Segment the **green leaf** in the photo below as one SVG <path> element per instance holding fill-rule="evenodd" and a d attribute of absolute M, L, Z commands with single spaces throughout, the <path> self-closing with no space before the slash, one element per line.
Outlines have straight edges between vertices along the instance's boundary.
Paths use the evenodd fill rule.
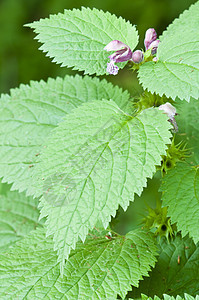
<path fill-rule="evenodd" d="M 176 97 L 189 101 L 190 97 L 198 99 L 199 95 L 199 83 L 198 79 L 199 75 L 199 48 L 198 33 L 199 21 L 198 17 L 199 11 L 199 0 L 193 5 L 191 6 L 189 10 L 183 12 L 183 14 L 170 25 L 160 38 L 161 43 L 159 45 L 157 54 L 158 62 L 149 62 L 142 65 L 139 71 L 139 79 L 144 88 L 153 93 L 153 92 L 170 97 L 175 100 Z"/>
<path fill-rule="evenodd" d="M 0 102 L 0 160 L 0 177 L 3 177 L 4 182 L 14 183 L 12 189 L 17 189 L 23 192 L 27 187 L 31 185 L 31 176 L 36 163 L 36 160 L 42 149 L 42 146 L 52 129 L 56 127 L 58 123 L 62 121 L 63 117 L 84 102 L 104 99 L 112 99 L 123 109 L 127 111 L 132 110 L 128 92 L 124 92 L 119 88 L 104 80 L 100 81 L 94 78 L 75 76 L 76 77 L 67 76 L 63 79 L 59 78 L 55 79 L 49 79 L 46 84 L 44 81 L 36 82 L 31 82 L 30 86 L 21 84 L 20 88 L 11 90 L 11 95 L 2 95 Z"/>
<path fill-rule="evenodd" d="M 61 63 L 64 66 L 73 67 L 74 70 L 84 71 L 85 74 L 93 74 L 102 75 L 106 73 L 106 68 L 109 54 L 104 50 L 103 50 L 106 45 L 113 40 L 119 40 L 128 45 L 133 50 L 136 46 L 138 42 L 138 35 L 135 27 L 120 17 L 118 18 L 108 12 L 105 13 L 100 10 L 81 7 L 82 9 L 65 10 L 64 14 L 52 15 L 48 18 L 40 20 L 28 25 L 38 34 L 37 38 L 43 45 L 39 48 L 48 54 L 46 55 L 54 58 L 53 62 Z M 123 63 L 118 65 L 123 68 L 126 63 Z"/>
<path fill-rule="evenodd" d="M 183 297 L 185 292 L 193 296 L 199 295 L 199 244 L 195 245 L 192 240 L 186 236 L 183 240 L 180 236 L 176 236 L 174 240 L 169 243 L 166 239 L 162 239 L 160 245 L 160 254 L 158 260 L 154 269 L 150 272 L 149 277 L 140 282 L 139 288 L 134 288 L 130 296 L 134 299 L 139 298 L 141 293 L 143 293 L 151 297 L 157 296 L 162 298 L 162 295 L 165 294 L 171 295 L 175 297 L 178 295 Z"/>
<path fill-rule="evenodd" d="M 127 291 L 132 289 L 131 285 L 138 286 L 138 282 L 143 276 L 147 276 L 151 266 L 154 267 L 156 261 L 155 257 L 157 250 L 154 240 L 151 235 L 144 231 L 140 230 L 131 231 L 125 236 L 113 236 L 108 238 L 104 235 L 100 235 L 97 231 L 90 234 L 85 243 L 86 244 L 79 243 L 76 250 L 72 252 L 70 257 L 64 269 L 63 279 L 60 275 L 56 254 L 53 250 L 53 244 L 50 238 L 45 239 L 45 233 L 42 228 L 31 233 L 28 237 L 24 239 L 6 254 L 0 254 L 1 265 L 0 274 L 0 294 L 3 299 L 66 299 L 70 300 L 77 299 L 81 300 L 90 299 L 116 299 L 118 293 L 121 297 L 125 297 Z"/>
<path fill-rule="evenodd" d="M 143 294 L 141 295 L 141 299 L 144 300 L 162 300 L 160 299 L 169 300 L 199 300 L 199 296 L 194 297 L 185 293 L 183 298 L 179 296 L 175 297 L 164 294 L 163 297 L 164 298 L 160 298 L 156 296 L 154 296 L 154 298 L 149 297 Z"/>
<path fill-rule="evenodd" d="M 196 244 L 199 240 L 199 172 L 198 167 L 192 167 L 185 163 L 179 163 L 175 168 L 168 172 L 164 178 L 161 186 L 161 190 L 163 194 L 162 198 L 164 206 L 168 206 L 168 214 L 171 218 L 171 223 L 177 223 L 177 227 L 180 232 L 181 229 L 183 237 L 184 236 L 189 233 L 189 236 L 192 237 Z"/>
<path fill-rule="evenodd" d="M 10 191 L 11 186 L 5 183 L 2 183 L 0 180 L 0 195 L 6 195 L 8 191 Z"/>
<path fill-rule="evenodd" d="M 39 221 L 39 211 L 37 208 L 38 204 L 38 200 L 31 197 L 26 197 L 24 193 L 20 194 L 16 192 L 7 192 L 7 195 L 0 195 L 0 251 L 7 251 L 9 246 L 13 245 L 17 241 L 26 235 L 32 230 L 44 222 Z"/>
<path fill-rule="evenodd" d="M 71 248 L 74 248 L 79 236 L 83 242 L 89 230 L 93 228 L 98 220 L 102 221 L 102 225 L 106 228 L 120 205 L 126 211 L 129 201 L 133 201 L 136 192 L 139 196 L 146 185 L 147 178 L 151 178 L 156 170 L 155 166 L 161 163 L 161 155 L 165 153 L 166 144 L 170 143 L 170 125 L 165 115 L 157 109 L 153 108 L 144 111 L 136 117 L 125 114 L 113 101 L 104 100 L 87 103 L 76 109 L 72 113 L 67 115 L 65 119 L 53 133 L 49 139 L 35 171 L 34 177 L 36 181 L 35 186 L 35 195 L 43 189 L 41 216 L 48 216 L 47 223 L 47 235 L 54 234 L 55 248 L 58 252 L 59 260 L 63 265 L 69 254 Z"/>
<path fill-rule="evenodd" d="M 179 115 L 176 116 L 176 120 L 178 125 L 179 131 L 179 136 L 180 138 L 185 136 L 186 137 L 187 147 L 191 150 L 193 155 L 191 156 L 189 160 L 195 164 L 199 164 L 199 117 L 198 119 L 199 113 L 199 101 L 195 99 L 191 98 L 189 104 L 185 101 L 180 101 L 180 100 L 176 102 L 176 108 Z"/>

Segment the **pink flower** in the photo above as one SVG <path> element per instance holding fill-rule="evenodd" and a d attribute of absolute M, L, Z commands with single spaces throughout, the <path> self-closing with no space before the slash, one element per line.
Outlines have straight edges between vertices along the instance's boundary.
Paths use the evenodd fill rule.
<path fill-rule="evenodd" d="M 166 102 L 166 103 L 159 106 L 159 110 L 163 110 L 165 114 L 167 114 L 169 118 L 173 118 L 176 114 L 176 108 L 168 102 Z"/>
<path fill-rule="evenodd" d="M 169 117 L 169 122 L 171 122 L 173 124 L 174 128 L 174 132 L 177 132 L 178 130 L 178 128 L 177 123 L 175 119 L 175 115 L 177 115 L 176 110 L 176 108 L 168 102 L 166 102 L 166 103 L 159 106 L 159 110 L 162 110 L 166 115 L 167 113 L 168 119 Z"/>
<path fill-rule="evenodd" d="M 157 49 L 160 42 L 160 40 L 156 40 L 154 41 L 150 44 L 149 49 L 153 49 L 151 51 L 152 56 L 153 55 L 157 53 Z"/>
<path fill-rule="evenodd" d="M 156 40 L 157 38 L 157 34 L 154 28 L 150 28 L 146 31 L 145 36 L 144 42 L 145 48 L 146 50 L 150 49 L 150 44 Z"/>
<path fill-rule="evenodd" d="M 106 69 L 109 74 L 116 75 L 118 74 L 119 67 L 116 65 L 115 64 L 113 60 L 108 63 L 107 64 L 107 69 Z"/>
<path fill-rule="evenodd" d="M 104 50 L 109 51 L 115 51 L 114 53 L 109 56 L 110 61 L 111 62 L 107 63 L 107 72 L 110 74 L 116 75 L 117 74 L 119 69 L 118 66 L 115 65 L 115 63 L 127 61 L 131 59 L 132 57 L 132 52 L 129 46 L 128 46 L 122 42 L 117 40 L 113 40 L 104 47 Z"/>

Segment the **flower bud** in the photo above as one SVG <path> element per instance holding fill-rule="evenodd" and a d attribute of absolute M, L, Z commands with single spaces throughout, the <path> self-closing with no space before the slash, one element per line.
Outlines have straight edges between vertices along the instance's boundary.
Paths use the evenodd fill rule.
<path fill-rule="evenodd" d="M 144 57 L 144 55 L 142 51 L 140 50 L 135 50 L 137 51 L 133 52 L 132 57 L 132 61 L 137 64 L 141 63 L 143 61 Z"/>
<path fill-rule="evenodd" d="M 150 28 L 146 31 L 145 36 L 144 44 L 147 51 L 150 47 L 149 47 L 151 43 L 157 39 L 157 34 L 154 28 Z"/>

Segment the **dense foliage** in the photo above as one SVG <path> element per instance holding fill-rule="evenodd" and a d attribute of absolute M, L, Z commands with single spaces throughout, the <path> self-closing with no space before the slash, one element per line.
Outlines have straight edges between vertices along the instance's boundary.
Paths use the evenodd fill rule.
<path fill-rule="evenodd" d="M 168 27 L 158 40 L 154 28 L 147 31 L 144 42 L 145 50 L 135 50 L 139 39 L 136 27 L 122 18 L 101 10 L 86 8 L 69 10 L 26 25 L 34 29 L 43 51 L 57 63 L 84 72 L 85 76 L 69 76 L 37 82 L 33 81 L 1 96 L 0 117 L 0 176 L 2 180 L 0 202 L 0 291 L 1 299 L 187 299 L 198 299 L 199 289 L 199 180 L 198 172 L 199 160 L 198 118 L 199 76 L 198 20 L 199 2 L 196 2 Z M 158 182 L 159 191 L 155 206 L 147 202 L 142 224 L 136 224 L 124 234 L 115 230 L 133 201 L 142 201 L 141 195 L 150 179 Z M 108 82 L 88 75 L 115 75 L 127 65 L 131 71 L 136 72 L 144 93 L 134 98 L 126 91 Z"/>

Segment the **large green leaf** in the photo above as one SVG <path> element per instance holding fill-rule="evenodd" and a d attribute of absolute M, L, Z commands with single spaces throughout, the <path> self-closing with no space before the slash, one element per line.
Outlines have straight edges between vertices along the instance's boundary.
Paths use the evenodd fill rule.
<path fill-rule="evenodd" d="M 168 172 L 164 178 L 161 187 L 161 191 L 163 191 L 163 195 L 162 198 L 164 206 L 168 206 L 168 214 L 171 218 L 172 223 L 177 223 L 177 228 L 182 231 L 182 235 L 185 236 L 188 232 L 190 237 L 192 237 L 196 244 L 199 240 L 199 172 L 198 167 L 191 167 L 190 165 L 183 163 L 179 163 L 177 167 Z"/>
<path fill-rule="evenodd" d="M 8 191 L 10 191 L 11 186 L 5 183 L 2 183 L 0 180 L 0 195 L 6 195 Z"/>
<path fill-rule="evenodd" d="M 181 99 L 186 99 L 188 102 L 191 97 L 198 99 L 199 95 L 199 41 L 198 37 L 199 19 L 198 17 L 199 13 L 199 0 L 193 5 L 192 5 L 188 11 L 183 12 L 183 14 L 170 25 L 160 38 L 161 43 L 159 45 L 157 54 L 158 62 L 149 62 L 142 65 L 139 71 L 139 78 L 144 88 L 161 95 L 165 94 L 168 97 L 172 97 L 174 100 L 177 96 Z"/>
<path fill-rule="evenodd" d="M 150 267 L 155 265 L 157 250 L 155 243 L 151 235 L 145 231 L 139 230 L 131 231 L 125 236 L 110 236 L 109 233 L 100 233 L 96 231 L 89 235 L 85 244 L 79 243 L 76 250 L 72 252 L 70 257 L 64 269 L 63 279 L 60 275 L 56 254 L 53 250 L 53 241 L 49 238 L 45 239 L 45 234 L 43 228 L 32 233 L 6 254 L 0 254 L 0 291 L 1 299 L 65 299 L 72 300 L 77 299 L 81 300 L 90 299 L 104 299 L 111 300 L 116 299 L 118 293 L 122 298 L 126 296 L 127 291 L 132 289 L 131 285 L 138 286 L 138 282 L 143 276 L 147 276 Z"/>
<path fill-rule="evenodd" d="M 31 197 L 26 197 L 24 193 L 20 194 L 16 192 L 8 192 L 4 195 L 0 195 L 0 251 L 7 251 L 9 246 L 14 244 L 17 241 L 26 235 L 32 230 L 43 223 L 43 221 L 39 221 L 39 211 L 37 208 L 38 204 L 38 200 Z"/>
<path fill-rule="evenodd" d="M 176 103 L 176 108 L 179 115 L 176 118 L 179 130 L 179 137 L 185 137 L 186 139 L 187 144 L 187 148 L 189 148 L 193 155 L 191 156 L 189 160 L 195 164 L 199 164 L 199 117 L 198 119 L 199 113 L 199 101 L 195 99 L 191 98 L 189 103 L 185 102 L 187 101 L 182 101 L 178 100 Z"/>
<path fill-rule="evenodd" d="M 15 89 L 11 90 L 11 95 L 2 95 L 0 102 L 0 177 L 3 177 L 4 182 L 14 183 L 12 188 L 22 191 L 31 185 L 31 180 L 32 172 L 36 163 L 37 157 L 41 151 L 42 145 L 51 131 L 62 120 L 65 115 L 84 102 L 104 99 L 112 99 L 123 109 L 128 111 L 127 106 L 131 106 L 128 92 L 124 92 L 119 88 L 103 80 L 93 79 L 86 76 L 83 78 L 79 76 L 72 77 L 67 75 L 64 79 L 59 78 L 55 79 L 49 79 L 47 83 L 43 81 L 37 82 L 31 82 L 30 86 L 26 85 L 21 85 L 19 89 Z"/>
<path fill-rule="evenodd" d="M 146 278 L 142 281 L 141 281 L 138 289 L 134 287 L 131 295 L 134 300 L 140 298 L 140 294 L 143 293 L 149 296 L 153 297 L 156 295 L 162 298 L 162 295 L 165 294 L 171 295 L 175 297 L 178 295 L 183 297 L 185 292 L 193 296 L 199 295 L 199 245 L 195 245 L 191 239 L 186 236 L 183 240 L 179 235 L 174 240 L 169 243 L 165 239 L 161 241 L 160 250 L 160 255 L 157 263 L 155 267 L 149 275 L 151 276 Z"/>
<path fill-rule="evenodd" d="M 146 185 L 147 178 L 151 178 L 156 170 L 155 166 L 161 163 L 161 155 L 165 153 L 166 144 L 170 143 L 170 125 L 165 115 L 157 109 L 153 108 L 144 111 L 136 117 L 126 114 L 112 101 L 103 100 L 87 103 L 76 109 L 72 113 L 67 115 L 65 119 L 51 135 L 35 169 L 35 195 L 43 189 L 43 196 L 41 202 L 42 209 L 41 216 L 48 216 L 47 223 L 47 235 L 54 234 L 55 248 L 58 252 L 59 261 L 63 264 L 69 253 L 71 248 L 74 248 L 79 236 L 84 241 L 89 229 L 93 228 L 98 220 L 101 220 L 106 229 L 112 216 L 114 216 L 120 204 L 125 210 L 134 198 L 134 193 L 141 194 L 142 190 Z"/>
<path fill-rule="evenodd" d="M 48 18 L 40 20 L 28 25 L 38 34 L 37 39 L 43 44 L 40 49 L 47 53 L 47 55 L 54 58 L 53 61 L 59 63 L 63 66 L 73 67 L 73 69 L 83 71 L 87 74 L 93 74 L 102 75 L 106 73 L 106 65 L 109 60 L 108 57 L 110 54 L 103 50 L 106 45 L 113 40 L 119 40 L 128 45 L 133 50 L 136 46 L 138 42 L 138 35 L 135 27 L 120 17 L 118 18 L 108 12 L 105 13 L 101 10 L 86 8 L 83 7 L 81 10 L 76 9 L 70 10 L 65 10 L 64 14 L 52 15 Z M 121 63 L 119 67 L 124 67 L 125 63 Z"/>

